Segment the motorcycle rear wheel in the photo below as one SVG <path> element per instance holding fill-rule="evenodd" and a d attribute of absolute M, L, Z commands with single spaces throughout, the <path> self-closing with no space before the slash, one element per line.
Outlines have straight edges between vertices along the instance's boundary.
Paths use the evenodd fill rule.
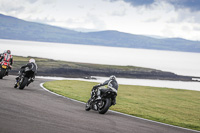
<path fill-rule="evenodd" d="M 4 79 L 3 78 L 5 75 L 6 70 L 1 68 L 0 75 L 0 79 Z"/>
<path fill-rule="evenodd" d="M 101 108 L 100 106 L 98 110 L 99 114 L 105 114 L 108 110 L 111 105 L 111 100 L 108 98 L 106 98 L 106 99 L 101 102 L 103 102 Z"/>
<path fill-rule="evenodd" d="M 19 87 L 19 89 L 23 90 L 25 86 L 26 86 L 28 82 L 28 78 L 26 77 L 25 76 L 22 82 Z"/>

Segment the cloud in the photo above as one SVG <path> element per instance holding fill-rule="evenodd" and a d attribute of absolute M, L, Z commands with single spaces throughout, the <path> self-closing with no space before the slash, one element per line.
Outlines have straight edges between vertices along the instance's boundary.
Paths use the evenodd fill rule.
<path fill-rule="evenodd" d="M 72 19 L 71 18 L 66 20 L 64 23 L 66 24 L 64 25 L 70 26 L 72 28 L 80 27 L 81 24 L 83 28 L 84 27 L 88 29 L 103 29 L 107 26 L 106 25 L 103 20 L 100 19 L 96 16 L 89 13 L 88 13 L 86 17 L 85 18 L 85 19 L 80 18 L 76 18 Z"/>
<path fill-rule="evenodd" d="M 121 6 L 122 7 L 118 7 L 117 10 L 114 10 L 109 14 L 113 16 L 117 16 L 121 17 L 126 15 L 126 10 L 127 12 L 126 8 Z"/>
<path fill-rule="evenodd" d="M 172 18 L 167 21 L 169 23 L 181 23 L 179 24 L 184 23 L 188 23 L 193 24 L 198 23 L 199 25 L 200 21 L 200 16 L 199 18 L 200 14 L 200 10 L 199 12 L 194 12 L 188 9 L 180 9 L 176 11 L 175 10 L 176 16 L 170 17 Z"/>
<path fill-rule="evenodd" d="M 0 0 L 0 13 L 2 13 L 6 15 L 10 15 L 12 16 L 19 17 L 21 13 L 22 14 L 27 14 L 31 12 L 32 13 L 37 11 L 39 7 L 37 6 L 35 6 L 38 1 L 39 0 L 6 0 L 2 1 Z"/>
<path fill-rule="evenodd" d="M 198 0 L 165 0 L 167 1 L 173 5 L 177 8 L 188 8 L 192 11 L 199 11 L 200 9 L 200 1 Z"/>
<path fill-rule="evenodd" d="M 155 1 L 156 0 L 123 0 L 126 2 L 131 3 L 131 5 L 136 6 L 141 6 L 145 5 L 145 6 L 153 4 Z"/>
<path fill-rule="evenodd" d="M 200 32 L 200 26 L 195 26 L 194 25 L 193 30 Z"/>
<path fill-rule="evenodd" d="M 122 1 L 129 3 L 133 6 L 141 6 L 146 5 L 144 6 L 150 5 L 156 1 L 154 0 L 122 0 Z M 109 0 L 110 2 L 121 1 L 121 0 L 113 0 Z"/>
<path fill-rule="evenodd" d="M 101 30 L 116 30 L 129 33 L 135 34 L 156 35 L 168 37 L 181 37 L 189 39 L 194 39 L 199 38 L 200 16 L 199 2 L 194 0 L 95 0 L 84 0 L 65 1 L 59 0 L 0 0 L 0 13 L 11 16 L 30 21 L 44 23 L 67 28 L 81 28 Z"/>
<path fill-rule="evenodd" d="M 151 22 L 156 22 L 160 20 L 160 17 L 154 17 L 147 19 L 142 22 L 148 22 L 146 23 Z"/>
<path fill-rule="evenodd" d="M 28 0 L 28 2 L 33 3 L 37 2 L 39 0 Z"/>
<path fill-rule="evenodd" d="M 51 17 L 47 17 L 47 16 L 42 18 L 38 17 L 32 18 L 30 16 L 25 19 L 29 21 L 36 22 L 46 24 L 55 23 L 56 21 L 56 19 Z"/>
<path fill-rule="evenodd" d="M 164 1 L 167 3 L 171 4 L 172 5 L 177 9 L 186 8 L 190 9 L 192 11 L 199 11 L 200 9 L 200 0 L 122 0 L 123 1 L 129 3 L 133 6 L 135 7 L 136 6 L 151 6 L 153 4 L 158 4 Z M 121 0 L 109 0 L 110 2 L 121 1 Z"/>
<path fill-rule="evenodd" d="M 7 13 L 11 13 L 16 14 L 20 12 L 23 12 L 25 10 L 24 6 L 23 6 L 16 0 L 10 1 L 12 0 L 8 0 L 4 1 L 0 1 L 0 12 Z"/>

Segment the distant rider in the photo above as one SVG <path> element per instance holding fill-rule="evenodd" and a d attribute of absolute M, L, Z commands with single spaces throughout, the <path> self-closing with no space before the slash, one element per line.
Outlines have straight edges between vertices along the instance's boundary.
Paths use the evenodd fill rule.
<path fill-rule="evenodd" d="M 3 54 L 0 54 L 0 62 L 1 64 L 5 62 L 8 63 L 8 72 L 7 70 L 6 75 L 8 75 L 8 73 L 12 68 L 13 60 L 13 56 L 11 55 L 11 51 L 10 50 L 6 50 L 6 52 L 5 50 Z"/>
<path fill-rule="evenodd" d="M 100 96 L 102 91 L 107 90 L 105 89 L 110 89 L 117 93 L 118 89 L 118 84 L 115 76 L 113 75 L 111 76 L 110 77 L 108 81 L 107 79 L 104 83 L 100 84 L 97 85 L 92 88 L 94 89 L 98 89 L 97 92 L 97 96 L 98 96 L 96 100 L 101 100 L 101 97 Z M 116 102 L 116 97 L 115 97 L 113 102 L 115 106 Z M 99 87 L 104 86 L 107 85 L 107 88 L 101 88 Z"/>
<path fill-rule="evenodd" d="M 21 67 L 21 70 L 19 71 L 19 75 L 16 79 L 16 84 L 15 84 L 16 86 L 19 79 L 19 77 L 21 77 L 24 72 L 25 74 L 25 68 L 27 67 L 34 72 L 31 76 L 30 74 L 31 80 L 27 86 L 32 82 L 35 80 L 35 76 L 37 73 L 37 67 L 38 69 L 36 62 L 35 64 L 35 59 L 31 58 L 29 61 L 29 63 Z"/>

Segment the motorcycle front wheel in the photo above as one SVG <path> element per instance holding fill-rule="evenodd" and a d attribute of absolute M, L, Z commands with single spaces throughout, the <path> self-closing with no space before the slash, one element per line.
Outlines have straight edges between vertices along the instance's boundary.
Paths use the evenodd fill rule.
<path fill-rule="evenodd" d="M 89 102 L 90 102 L 91 99 L 89 99 L 85 106 L 85 110 L 88 111 L 91 109 L 90 106 Z"/>
<path fill-rule="evenodd" d="M 99 101 L 98 110 L 99 114 L 105 114 L 108 110 L 111 105 L 111 100 L 108 98 L 105 99 L 100 102 Z"/>

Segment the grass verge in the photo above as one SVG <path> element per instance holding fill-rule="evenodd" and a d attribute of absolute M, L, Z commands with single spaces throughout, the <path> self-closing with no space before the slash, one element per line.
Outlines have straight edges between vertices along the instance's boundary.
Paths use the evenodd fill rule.
<path fill-rule="evenodd" d="M 124 113 L 156 121 L 165 123 L 182 127 L 196 130 L 200 130 L 200 92 L 196 91 L 185 90 L 165 88 L 151 87 L 142 86 L 126 85 L 120 85 L 117 98 L 117 104 L 109 109 Z M 60 81 L 52 81 L 44 83 L 44 87 L 54 92 L 70 98 L 85 102 L 89 99 L 91 88 L 97 83 L 91 82 L 80 81 L 70 80 L 62 80 Z"/>

